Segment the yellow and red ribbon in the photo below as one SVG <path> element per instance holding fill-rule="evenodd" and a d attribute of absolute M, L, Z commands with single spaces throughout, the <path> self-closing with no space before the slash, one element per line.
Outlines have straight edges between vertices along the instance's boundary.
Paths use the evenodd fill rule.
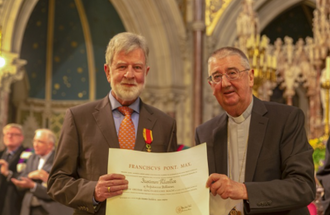
<path fill-rule="evenodd" d="M 146 147 L 148 152 L 151 152 L 151 144 L 153 140 L 152 131 L 148 129 L 144 128 L 143 131 L 143 136 L 146 143 Z"/>

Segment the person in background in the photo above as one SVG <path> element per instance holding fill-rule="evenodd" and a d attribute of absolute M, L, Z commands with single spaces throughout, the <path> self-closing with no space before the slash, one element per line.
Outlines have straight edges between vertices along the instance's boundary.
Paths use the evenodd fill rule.
<path fill-rule="evenodd" d="M 111 86 L 111 91 L 104 99 L 74 107 L 69 109 L 66 114 L 53 167 L 48 182 L 48 192 L 54 199 L 75 209 L 75 214 L 96 214 L 105 215 L 106 199 L 121 195 L 128 187 L 128 182 L 122 174 L 113 173 L 107 174 L 107 164 L 109 147 L 152 152 L 163 152 L 176 151 L 177 147 L 176 128 L 176 121 L 168 115 L 153 107 L 144 103 L 139 97 L 146 83 L 146 77 L 149 71 L 148 60 L 148 46 L 144 37 L 127 32 L 115 35 L 110 41 L 106 51 L 106 62 L 104 69 L 107 80 Z"/>
<path fill-rule="evenodd" d="M 324 165 L 320 167 L 316 174 L 316 177 L 319 182 L 322 186 L 324 190 L 323 194 L 320 201 L 323 208 L 324 215 L 330 215 L 330 138 L 328 138 L 326 145 L 326 152 L 325 156 Z"/>
<path fill-rule="evenodd" d="M 196 144 L 207 143 L 208 162 L 210 175 L 206 184 L 211 193 L 211 212 L 216 208 L 217 204 L 214 200 L 216 196 L 226 199 L 242 200 L 231 210 L 231 214 L 281 214 L 300 215 L 309 214 L 307 205 L 315 199 L 316 187 L 314 176 L 314 166 L 312 157 L 313 149 L 309 144 L 304 127 L 305 122 L 304 113 L 299 108 L 272 102 L 262 101 L 253 96 L 252 90 L 254 82 L 254 71 L 250 67 L 248 57 L 240 50 L 233 47 L 224 47 L 215 51 L 208 60 L 208 81 L 218 102 L 225 112 L 197 127 L 195 140 Z"/>
<path fill-rule="evenodd" d="M 47 194 L 47 182 L 50 171 L 53 163 L 54 157 L 54 147 L 56 142 L 56 138 L 54 134 L 51 130 L 47 129 L 36 129 L 33 141 L 33 145 L 35 154 L 31 155 L 27 161 L 26 167 L 21 173 L 18 178 L 11 178 L 12 183 L 13 183 L 17 186 L 19 190 L 24 193 L 20 215 L 71 215 L 74 211 L 70 208 L 52 200 Z"/>
<path fill-rule="evenodd" d="M 21 125 L 12 123 L 6 125 L 3 129 L 3 141 L 5 146 L 4 150 L 0 151 L 0 213 L 2 215 L 20 215 L 20 210 L 21 202 L 23 197 L 20 192 L 18 192 L 14 184 L 10 180 L 11 177 L 19 171 L 17 167 L 21 156 L 27 148 L 23 147 L 22 144 L 24 140 L 23 130 Z"/>

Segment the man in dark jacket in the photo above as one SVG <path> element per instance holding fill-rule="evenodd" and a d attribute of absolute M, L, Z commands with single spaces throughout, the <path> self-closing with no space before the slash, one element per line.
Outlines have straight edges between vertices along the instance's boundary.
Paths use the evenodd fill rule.
<path fill-rule="evenodd" d="M 14 184 L 9 180 L 13 174 L 17 174 L 18 171 L 17 166 L 19 162 L 21 155 L 27 150 L 22 145 L 24 138 L 23 133 L 22 126 L 18 124 L 7 124 L 3 129 L 3 141 L 5 146 L 4 150 L 0 151 L 0 198 L 0 214 L 5 215 L 19 215 L 22 200 L 22 196 L 16 188 Z"/>

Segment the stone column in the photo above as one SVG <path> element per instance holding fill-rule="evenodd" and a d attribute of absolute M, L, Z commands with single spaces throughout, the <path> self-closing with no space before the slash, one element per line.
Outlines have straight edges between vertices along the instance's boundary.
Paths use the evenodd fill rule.
<path fill-rule="evenodd" d="M 5 58 L 7 63 L 6 64 L 3 68 L 0 68 L 0 131 L 0 148 L 1 148 L 3 144 L 2 145 L 3 136 L 2 129 L 8 122 L 8 110 L 9 104 L 10 90 L 11 84 L 17 81 L 22 79 L 24 75 L 24 71 L 22 68 L 26 63 L 26 61 L 17 58 L 18 55 L 13 53 L 3 53 L 3 57 Z"/>
<path fill-rule="evenodd" d="M 194 115 L 193 122 L 193 132 L 196 127 L 202 123 L 202 116 L 203 110 L 202 112 L 203 92 L 203 69 L 203 39 L 205 28 L 205 24 L 203 14 L 203 10 L 204 6 L 202 0 L 194 0 L 194 23 L 192 24 L 193 32 L 193 45 L 194 49 L 193 62 L 194 62 L 193 67 L 194 74 L 193 79 L 193 117 Z"/>

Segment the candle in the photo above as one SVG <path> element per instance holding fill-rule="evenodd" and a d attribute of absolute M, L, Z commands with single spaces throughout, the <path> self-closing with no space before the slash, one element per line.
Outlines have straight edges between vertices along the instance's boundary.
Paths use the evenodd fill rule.
<path fill-rule="evenodd" d="M 318 60 L 319 58 L 319 49 L 315 48 L 317 49 L 314 49 L 315 53 L 314 58 L 315 56 L 315 60 Z"/>
<path fill-rule="evenodd" d="M 251 39 L 251 44 L 253 48 L 255 45 L 255 41 L 254 34 L 251 34 L 250 39 L 251 37 L 250 41 Z"/>
<path fill-rule="evenodd" d="M 268 55 L 267 58 L 267 65 L 270 69 L 271 67 L 271 56 Z"/>
<path fill-rule="evenodd" d="M 253 55 L 253 63 L 252 64 L 253 68 L 255 68 L 257 64 L 257 60 L 256 55 Z"/>
<path fill-rule="evenodd" d="M 330 59 L 329 55 L 326 59 L 326 80 L 329 80 L 330 82 Z"/>
<path fill-rule="evenodd" d="M 257 68 L 255 69 L 254 70 L 254 77 L 259 77 L 259 69 Z"/>
<path fill-rule="evenodd" d="M 257 37 L 256 42 L 256 46 L 259 46 L 260 42 L 260 34 L 258 34 Z"/>
<path fill-rule="evenodd" d="M 273 56 L 273 63 L 272 68 L 276 70 L 277 64 L 277 60 L 276 56 Z"/>
<path fill-rule="evenodd" d="M 262 67 L 264 64 L 263 65 L 264 61 L 264 55 L 262 53 L 260 56 L 260 61 L 259 65 Z"/>
<path fill-rule="evenodd" d="M 247 38 L 246 45 L 248 50 L 249 48 L 250 50 L 251 45 L 252 47 L 251 43 L 250 38 Z"/>

